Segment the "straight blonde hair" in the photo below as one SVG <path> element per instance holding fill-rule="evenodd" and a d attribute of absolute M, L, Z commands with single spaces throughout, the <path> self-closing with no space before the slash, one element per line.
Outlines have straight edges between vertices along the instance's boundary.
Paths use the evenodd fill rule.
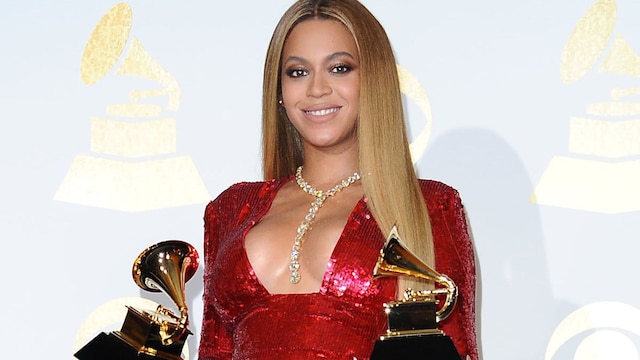
<path fill-rule="evenodd" d="M 359 119 L 357 123 L 359 171 L 368 207 L 385 237 L 395 224 L 404 243 L 429 266 L 434 266 L 433 239 L 429 217 L 410 153 L 395 58 L 387 34 L 376 18 L 357 0 L 300 0 L 293 4 L 284 14 L 275 28 L 267 52 L 264 69 L 262 117 L 263 174 L 265 179 L 280 179 L 291 175 L 303 161 L 304 155 L 299 135 L 288 119 L 285 110 L 277 103 L 281 97 L 281 56 L 286 39 L 293 28 L 302 21 L 309 19 L 330 19 L 342 23 L 352 34 L 359 52 L 361 81 Z M 404 278 L 402 285 L 413 287 L 419 284 Z"/>

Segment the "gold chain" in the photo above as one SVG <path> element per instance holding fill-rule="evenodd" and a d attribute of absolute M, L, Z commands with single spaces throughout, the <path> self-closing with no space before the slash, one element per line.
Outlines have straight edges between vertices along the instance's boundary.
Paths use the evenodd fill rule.
<path fill-rule="evenodd" d="M 289 270 L 291 271 L 290 281 L 293 285 L 299 283 L 301 277 L 299 271 L 300 267 L 299 258 L 300 251 L 302 246 L 304 237 L 320 208 L 327 199 L 354 183 L 360 179 L 360 174 L 357 172 L 343 180 L 332 188 L 326 191 L 318 190 L 305 181 L 302 175 L 302 166 L 297 168 L 295 177 L 300 188 L 307 193 L 315 197 L 307 214 L 297 230 L 296 236 L 292 247 Z"/>

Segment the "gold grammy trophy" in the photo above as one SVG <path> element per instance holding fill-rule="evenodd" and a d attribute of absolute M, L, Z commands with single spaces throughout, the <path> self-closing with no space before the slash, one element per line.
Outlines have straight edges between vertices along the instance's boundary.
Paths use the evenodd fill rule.
<path fill-rule="evenodd" d="M 178 240 L 167 240 L 148 247 L 135 259 L 132 272 L 135 283 L 144 290 L 152 292 L 163 292 L 169 296 L 178 308 L 179 315 L 175 315 L 172 311 L 160 305 L 152 312 L 127 306 L 127 314 L 121 329 L 107 334 L 103 332 L 97 336 L 75 354 L 75 357 L 81 360 L 111 360 L 148 359 L 181 360 L 180 356 L 186 339 L 191 333 L 188 329 L 188 308 L 186 304 L 185 284 L 195 273 L 199 265 L 199 257 L 195 248 L 188 243 Z"/>
<path fill-rule="evenodd" d="M 431 290 L 415 291 L 409 288 L 405 290 L 403 300 L 385 303 L 384 308 L 388 321 L 388 328 L 386 332 L 376 343 L 370 360 L 413 359 L 450 360 L 461 360 L 450 337 L 438 328 L 438 323 L 450 315 L 455 305 L 458 293 L 457 287 L 450 278 L 433 270 L 403 245 L 394 225 L 389 235 L 385 245 L 381 251 L 373 275 L 374 279 L 386 276 L 402 276 L 415 278 L 431 281 L 441 286 Z M 443 296 L 444 300 L 440 301 L 436 298 Z"/>

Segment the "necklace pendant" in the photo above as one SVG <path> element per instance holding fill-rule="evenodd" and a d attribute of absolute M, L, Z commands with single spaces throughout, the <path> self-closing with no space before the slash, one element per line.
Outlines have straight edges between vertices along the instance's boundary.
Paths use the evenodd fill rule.
<path fill-rule="evenodd" d="M 299 273 L 297 272 L 292 272 L 290 278 L 290 282 L 291 284 L 295 284 L 299 283 L 301 278 Z"/>

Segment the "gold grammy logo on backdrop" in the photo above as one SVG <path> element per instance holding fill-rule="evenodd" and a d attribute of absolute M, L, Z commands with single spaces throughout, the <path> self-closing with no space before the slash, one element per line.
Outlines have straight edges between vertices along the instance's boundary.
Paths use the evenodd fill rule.
<path fill-rule="evenodd" d="M 553 360 L 555 355 L 559 352 L 561 348 L 574 340 L 578 340 L 573 357 L 574 360 L 636 360 L 640 358 L 638 347 L 634 344 L 633 337 L 640 338 L 640 310 L 627 304 L 616 302 L 599 302 L 584 306 L 568 315 L 557 327 L 551 337 L 545 353 L 545 360 Z"/>
<path fill-rule="evenodd" d="M 166 156 L 176 153 L 176 118 L 162 117 L 164 110 L 177 111 L 180 105 L 180 88 L 175 78 L 149 55 L 135 36 L 129 41 L 132 22 L 132 10 L 128 4 L 120 3 L 109 9 L 95 27 L 86 45 L 81 61 L 81 80 L 88 85 L 93 85 L 109 76 L 113 69 L 117 75 L 140 80 L 141 87 L 150 80 L 161 87 L 148 90 L 130 90 L 128 103 L 120 104 L 109 104 L 106 108 L 106 117 L 91 117 L 91 152 L 97 156 L 77 155 L 53 199 L 67 202 L 124 211 L 142 211 L 207 202 L 210 196 L 191 158 L 187 156 Z M 167 102 L 165 106 L 159 105 L 163 101 Z M 129 45 L 125 55 L 121 56 Z"/>
<path fill-rule="evenodd" d="M 416 104 L 423 114 L 425 116 L 426 122 L 423 128 L 417 136 L 415 136 L 410 145 L 410 151 L 413 163 L 416 164 L 426 150 L 431 133 L 432 123 L 432 116 L 430 102 L 424 88 L 411 72 L 397 64 L 397 68 L 400 84 L 401 92 Z"/>
<path fill-rule="evenodd" d="M 611 89 L 611 99 L 601 102 L 591 103 L 586 106 L 587 117 L 571 117 L 569 131 L 569 150 L 574 157 L 554 156 L 535 189 L 531 201 L 539 204 L 611 214 L 628 212 L 640 210 L 640 162 L 640 119 L 632 117 L 640 117 L 640 101 L 628 101 L 630 97 L 640 94 L 640 87 Z M 617 7 L 614 0 L 600 0 L 593 5 L 581 19 L 573 31 L 562 54 L 561 76 L 564 83 L 571 84 L 580 79 L 601 62 L 597 69 L 600 73 L 612 73 L 640 78 L 640 57 L 624 39 L 622 35 L 618 35 L 611 41 L 615 25 Z"/>

